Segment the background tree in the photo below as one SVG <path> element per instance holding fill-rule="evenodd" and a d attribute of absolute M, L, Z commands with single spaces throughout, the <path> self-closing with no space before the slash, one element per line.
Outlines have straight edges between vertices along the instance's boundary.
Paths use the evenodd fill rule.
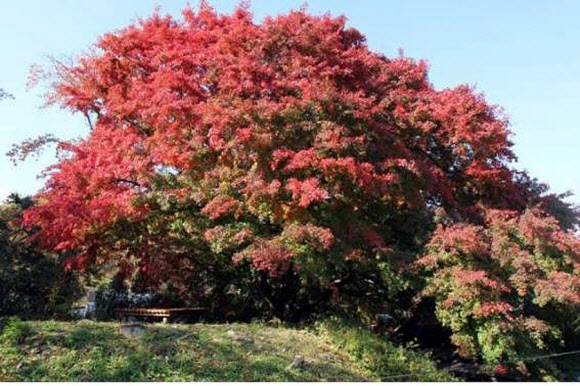
<path fill-rule="evenodd" d="M 66 317 L 71 305 L 80 296 L 80 287 L 76 273 L 66 274 L 63 269 L 62 260 L 58 255 L 42 252 L 26 241 L 30 235 L 20 225 L 22 211 L 31 206 L 33 202 L 30 197 L 23 198 L 13 193 L 0 208 L 0 316 L 15 315 L 28 318 Z"/>

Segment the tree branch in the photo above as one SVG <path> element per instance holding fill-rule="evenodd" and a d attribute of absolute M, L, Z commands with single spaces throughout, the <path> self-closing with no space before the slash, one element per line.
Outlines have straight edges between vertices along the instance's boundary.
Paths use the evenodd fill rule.
<path fill-rule="evenodd" d="M 83 110 L 83 115 L 84 115 L 87 121 L 91 131 L 95 130 L 90 116 L 88 112 L 84 111 Z"/>

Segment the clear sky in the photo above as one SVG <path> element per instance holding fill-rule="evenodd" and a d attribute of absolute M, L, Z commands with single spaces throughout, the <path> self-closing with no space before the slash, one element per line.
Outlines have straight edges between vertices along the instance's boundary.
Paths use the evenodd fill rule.
<path fill-rule="evenodd" d="M 451 87 L 463 83 L 471 84 L 486 95 L 488 101 L 503 106 L 511 121 L 515 151 L 519 158 L 518 166 L 551 186 L 554 192 L 573 190 L 579 194 L 570 200 L 580 204 L 580 117 L 580 22 L 580 1 L 574 0 L 486 0 L 474 1 L 452 0 L 311 0 L 306 3 L 311 13 L 345 14 L 351 25 L 366 35 L 371 49 L 393 57 L 401 47 L 407 56 L 426 59 L 430 64 L 430 79 L 437 88 Z M 0 0 L 2 7 L 0 27 L 0 87 L 13 94 L 16 99 L 0 101 L 0 198 L 13 191 L 25 194 L 32 194 L 44 184 L 35 177 L 56 159 L 50 151 L 36 161 L 32 160 L 14 167 L 3 154 L 15 143 L 48 132 L 65 139 L 86 135 L 88 131 L 83 118 L 55 108 L 41 109 L 42 101 L 39 90 L 26 91 L 27 75 L 32 64 L 46 64 L 48 56 L 71 57 L 82 53 L 104 33 L 124 26 L 139 17 L 147 17 L 158 4 L 162 11 L 178 17 L 187 0 L 36 0 L 18 1 Z M 304 0 L 254 0 L 251 5 L 257 22 L 267 15 L 276 15 L 301 6 Z M 221 12 L 230 12 L 239 1 L 213 0 L 212 5 Z"/>

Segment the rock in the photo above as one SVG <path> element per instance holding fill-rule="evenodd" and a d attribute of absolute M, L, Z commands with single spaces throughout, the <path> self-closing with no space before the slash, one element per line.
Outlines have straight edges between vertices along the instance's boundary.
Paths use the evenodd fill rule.
<path fill-rule="evenodd" d="M 297 355 L 296 355 L 294 359 L 288 367 L 290 369 L 302 369 L 306 366 L 307 362 L 305 360 L 303 356 Z"/>
<path fill-rule="evenodd" d="M 240 335 L 236 335 L 236 332 L 231 329 L 226 332 L 226 333 L 231 339 L 233 342 L 241 344 L 253 344 L 255 340 L 247 336 Z"/>
<path fill-rule="evenodd" d="M 146 327 L 142 325 L 138 324 L 132 324 L 128 325 L 122 325 L 119 330 L 120 334 L 125 337 L 131 339 L 136 339 L 141 337 L 145 331 Z"/>
<path fill-rule="evenodd" d="M 253 338 L 245 337 L 241 336 L 243 337 L 238 337 L 234 338 L 234 342 L 235 341 L 242 344 L 253 344 L 254 342 Z"/>

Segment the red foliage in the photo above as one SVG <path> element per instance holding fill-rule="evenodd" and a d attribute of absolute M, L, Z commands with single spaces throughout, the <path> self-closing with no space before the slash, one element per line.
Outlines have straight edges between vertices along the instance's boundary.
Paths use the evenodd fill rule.
<path fill-rule="evenodd" d="M 215 198 L 205 205 L 201 212 L 207 215 L 210 219 L 214 220 L 221 217 L 225 215 L 231 214 L 236 212 L 239 207 L 239 202 L 231 197 L 223 196 L 220 195 Z"/>
<path fill-rule="evenodd" d="M 473 315 L 476 317 L 486 317 L 498 314 L 501 314 L 509 317 L 510 313 L 514 308 L 508 303 L 499 301 L 500 302 L 492 302 L 484 304 L 473 310 Z"/>
<path fill-rule="evenodd" d="M 292 194 L 292 198 L 298 201 L 298 205 L 303 208 L 307 208 L 311 203 L 317 203 L 329 198 L 329 194 L 325 189 L 321 188 L 317 178 L 309 178 L 304 181 L 300 181 L 294 178 L 290 178 L 285 186 Z"/>
<path fill-rule="evenodd" d="M 444 207 L 456 218 L 479 220 L 479 224 L 460 224 L 437 230 L 430 245 L 433 252 L 421 261 L 432 268 L 441 263 L 459 264 L 459 268 L 443 273 L 478 288 L 463 295 L 472 296 L 488 290 L 490 303 L 476 311 L 483 316 L 511 312 L 499 303 L 507 287 L 526 294 L 536 284 L 540 299 L 575 301 L 571 293 L 578 285 L 578 239 L 557 230 L 556 224 L 525 217 L 518 224 L 526 241 L 543 251 L 546 236 L 574 267 L 574 273 L 533 276 L 542 269 L 527 251 L 482 227 L 481 207 L 521 211 L 531 200 L 507 164 L 513 159 L 506 118 L 469 86 L 437 90 L 428 81 L 426 63 L 403 57 L 392 58 L 370 51 L 361 33 L 345 26 L 345 17 L 312 16 L 301 10 L 255 23 L 246 8 L 239 8 L 231 15 L 220 15 L 204 4 L 198 13 L 187 7 L 181 21 L 158 14 L 100 38 L 93 50 L 71 66 L 58 65 L 58 76 L 48 101 L 96 119 L 88 137 L 73 144 L 62 143 L 61 160 L 49 170 L 47 186 L 37 196 L 37 205 L 24 214 L 25 225 L 39 229 L 35 237 L 45 249 L 74 252 L 79 256 L 70 267 L 115 263 L 123 269 L 138 269 L 161 280 L 161 271 L 179 277 L 180 260 L 187 268 L 204 251 L 249 259 L 255 268 L 279 277 L 289 267 L 300 267 L 301 257 L 317 258 L 334 274 L 359 262 L 379 262 L 390 250 L 417 251 L 425 240 L 418 236 L 397 237 L 409 233 L 425 234 L 428 227 L 411 216 Z M 475 256 L 512 267 L 515 273 L 502 281 L 482 267 L 459 263 L 464 257 Z M 547 283 L 554 278 L 563 279 L 555 285 Z"/>
<path fill-rule="evenodd" d="M 310 225 L 302 225 L 292 224 L 284 231 L 283 235 L 291 240 L 300 244 L 305 243 L 311 245 L 316 249 L 322 251 L 328 251 L 332 246 L 334 242 L 334 238 L 333 234 L 329 229 Z"/>
<path fill-rule="evenodd" d="M 499 364 L 495 366 L 494 370 L 496 374 L 501 375 L 506 375 L 508 372 L 508 368 L 501 364 Z"/>
<path fill-rule="evenodd" d="M 278 277 L 288 270 L 291 260 L 296 256 L 293 252 L 278 241 L 269 241 L 257 240 L 253 246 L 247 250 L 245 254 L 255 268 L 259 270 L 268 272 L 271 277 Z M 233 260 L 239 262 L 244 258 L 244 254 L 235 254 Z"/>
<path fill-rule="evenodd" d="M 517 359 L 520 350 L 530 353 L 546 348 L 549 340 L 560 336 L 559 326 L 551 323 L 556 314 L 564 318 L 580 306 L 580 245 L 575 233 L 563 231 L 554 218 L 536 209 L 530 209 L 520 215 L 512 211 L 502 211 L 492 210 L 487 212 L 487 223 L 483 226 L 460 224 L 438 227 L 428 246 L 429 253 L 416 262 L 434 272 L 423 294 L 436 298 L 439 319 L 453 331 L 452 341 L 457 345 L 459 354 L 469 357 L 480 357 L 491 362 L 504 358 Z M 481 352 L 476 351 L 476 347 L 482 347 Z"/>

